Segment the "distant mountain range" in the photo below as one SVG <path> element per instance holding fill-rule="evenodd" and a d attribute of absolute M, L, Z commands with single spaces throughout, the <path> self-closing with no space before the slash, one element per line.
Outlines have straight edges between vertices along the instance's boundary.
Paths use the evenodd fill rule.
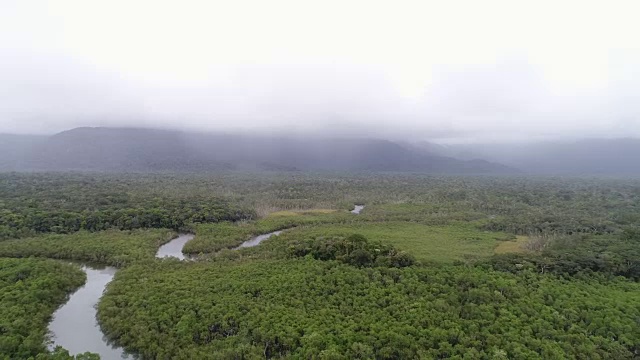
<path fill-rule="evenodd" d="M 38 171 L 61 170 L 131 172 L 182 171 L 194 172 L 232 170 L 281 171 L 384 171 L 444 174 L 534 174 L 561 175 L 640 175 L 640 139 L 590 139 L 571 142 L 554 142 L 530 144 L 440 145 L 427 142 L 410 143 L 373 139 L 360 139 L 272 136 L 232 133 L 196 133 L 151 129 L 127 128 L 94 128 L 84 127 L 66 131 L 50 136 L 0 135 L 0 171 Z"/>
<path fill-rule="evenodd" d="M 478 159 L 461 160 L 413 147 L 385 140 L 368 139 L 318 138 L 298 138 L 282 136 L 265 136 L 241 134 L 207 133 L 194 133 L 149 129 L 121 128 L 87 128 L 74 129 L 49 136 L 0 135 L 0 170 L 7 171 L 51 170 L 130 171 L 134 172 L 173 171 L 265 170 L 282 171 L 378 171 L 417 172 L 443 174 L 508 174 L 519 173 L 515 168 Z"/>
<path fill-rule="evenodd" d="M 516 144 L 499 144 L 440 146 L 434 151 L 444 156 L 449 156 L 462 160 L 481 158 L 518 168 L 525 173 L 534 174 L 559 175 L 605 175 L 636 176 L 640 175 L 640 139 L 624 138 L 617 139 L 584 139 L 575 141 L 553 142 L 544 142 L 520 145 Z M 427 148 L 433 152 L 435 147 L 428 143 Z"/>

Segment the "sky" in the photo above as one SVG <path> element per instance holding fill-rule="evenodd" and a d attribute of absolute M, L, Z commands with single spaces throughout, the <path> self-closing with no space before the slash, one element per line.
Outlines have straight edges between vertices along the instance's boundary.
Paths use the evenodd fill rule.
<path fill-rule="evenodd" d="M 593 137 L 640 137 L 640 3 L 636 1 L 543 0 L 531 1 L 374 1 L 335 0 L 194 1 L 0 0 L 0 133 L 48 134 L 80 126 L 126 126 L 172 128 L 193 131 L 251 131 L 275 133 L 359 136 L 450 143 L 516 142 Z"/>

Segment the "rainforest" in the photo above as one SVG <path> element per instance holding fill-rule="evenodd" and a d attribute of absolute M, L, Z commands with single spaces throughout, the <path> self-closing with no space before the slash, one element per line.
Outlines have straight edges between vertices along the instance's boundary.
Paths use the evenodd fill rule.
<path fill-rule="evenodd" d="M 222 171 L 214 173 L 120 173 L 62 172 L 0 173 L 0 359 L 467 359 L 636 359 L 640 352 L 640 179 L 605 177 L 446 176 L 385 172 L 265 172 Z M 94 340 L 80 340 L 85 332 L 95 332 Z M 72 324 L 84 316 L 89 328 Z M 78 310 L 79 296 L 86 300 L 84 310 Z M 165 248 L 180 240 L 178 248 Z"/>

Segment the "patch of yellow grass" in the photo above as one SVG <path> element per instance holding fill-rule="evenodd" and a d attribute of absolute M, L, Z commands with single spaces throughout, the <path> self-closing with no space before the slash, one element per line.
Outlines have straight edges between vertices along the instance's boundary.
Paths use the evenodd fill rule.
<path fill-rule="evenodd" d="M 520 253 L 528 251 L 523 247 L 530 238 L 527 236 L 522 236 L 518 235 L 515 240 L 505 241 L 501 241 L 498 246 L 494 250 L 494 254 L 516 253 Z"/>

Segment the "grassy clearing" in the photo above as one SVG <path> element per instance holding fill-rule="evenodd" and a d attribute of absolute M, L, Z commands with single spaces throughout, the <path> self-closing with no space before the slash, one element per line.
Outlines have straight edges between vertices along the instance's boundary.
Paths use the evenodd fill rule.
<path fill-rule="evenodd" d="M 441 204 L 433 203 L 373 204 L 365 208 L 366 213 L 363 216 L 372 221 L 405 221 L 418 222 L 431 225 L 444 225 L 461 221 L 467 222 L 485 219 L 486 215 L 476 211 L 471 210 L 470 206 L 462 207 L 453 202 Z"/>
<path fill-rule="evenodd" d="M 356 233 L 363 235 L 372 241 L 379 241 L 390 244 L 411 254 L 421 261 L 444 263 L 450 263 L 457 260 L 468 261 L 493 255 L 495 247 L 503 240 L 509 239 L 509 234 L 481 231 L 469 225 L 464 224 L 441 226 L 430 226 L 418 223 L 404 222 L 384 222 L 378 223 L 326 224 L 310 227 L 295 229 L 282 234 L 280 238 L 284 240 L 292 238 L 334 236 L 346 236 Z"/>
<path fill-rule="evenodd" d="M 432 205 L 398 204 L 370 205 L 364 215 L 354 215 L 347 212 L 329 209 L 291 210 L 273 212 L 264 218 L 254 222 L 204 224 L 195 226 L 196 238 L 188 243 L 183 250 L 186 254 L 211 253 L 235 247 L 254 236 L 288 228 L 298 227 L 282 235 L 283 241 L 298 239 L 305 237 L 347 236 L 358 232 L 373 241 L 383 241 L 411 254 L 421 261 L 444 263 L 450 263 L 454 261 L 469 261 L 490 256 L 496 253 L 517 252 L 527 237 L 521 237 L 512 240 L 512 236 L 501 232 L 490 232 L 481 230 L 469 220 L 477 220 L 479 215 L 471 213 L 459 213 L 452 217 L 451 209 Z"/>
<path fill-rule="evenodd" d="M 531 239 L 527 236 L 518 235 L 515 240 L 504 241 L 499 243 L 494 250 L 494 254 L 517 253 L 522 253 L 527 251 L 523 246 Z"/>

